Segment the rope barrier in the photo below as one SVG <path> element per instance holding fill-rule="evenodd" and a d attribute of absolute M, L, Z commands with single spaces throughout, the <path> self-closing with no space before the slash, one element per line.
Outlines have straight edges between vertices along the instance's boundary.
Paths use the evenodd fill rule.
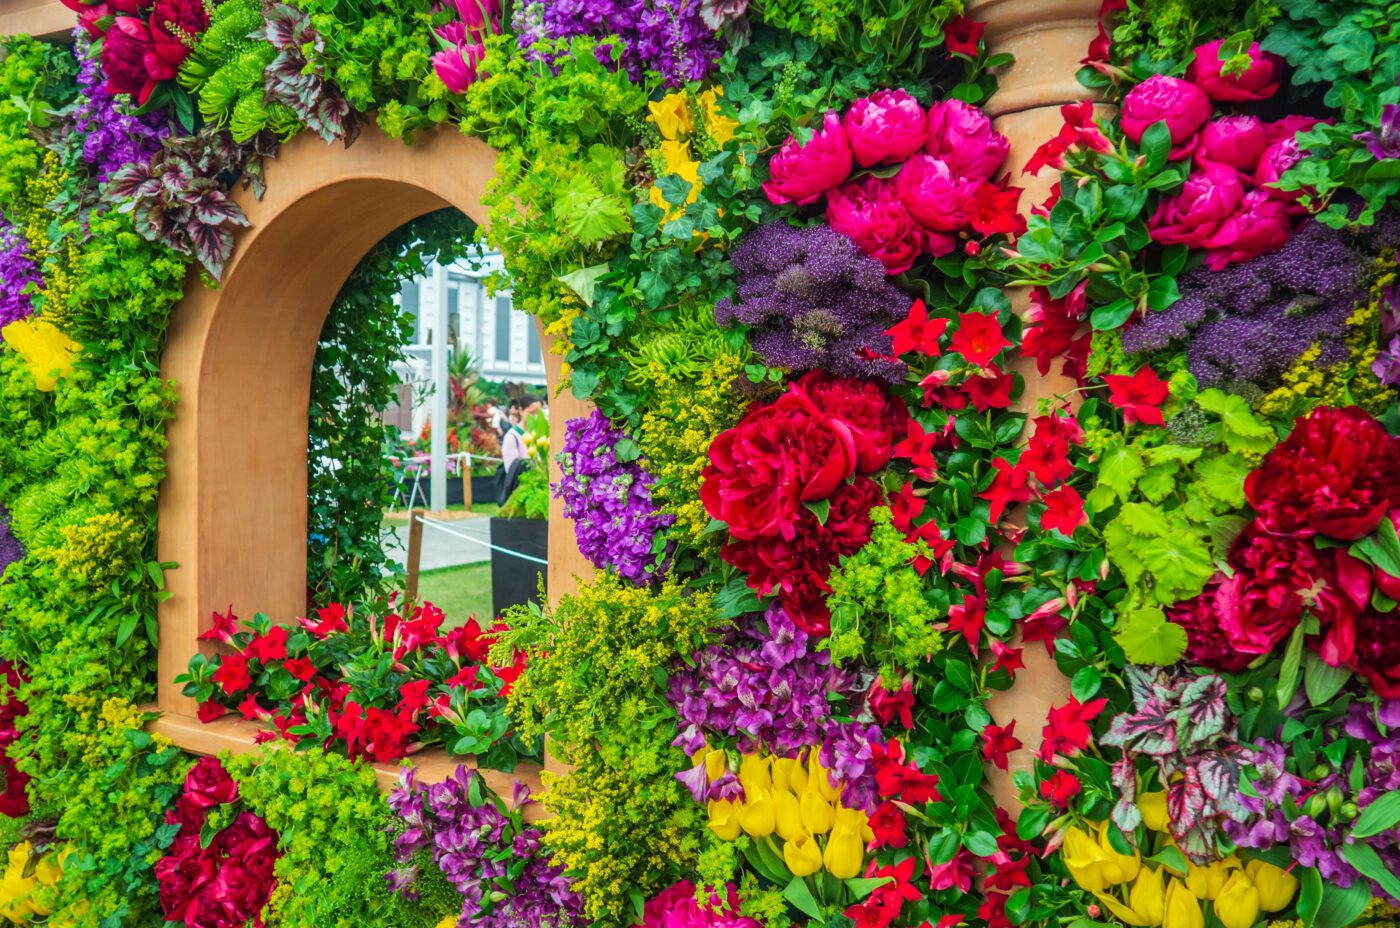
<path fill-rule="evenodd" d="M 417 519 L 420 523 L 434 527 L 443 532 L 488 548 L 495 551 L 522 559 L 526 561 L 542 565 L 547 565 L 547 560 L 501 547 L 452 529 L 445 524 L 420 515 Z"/>

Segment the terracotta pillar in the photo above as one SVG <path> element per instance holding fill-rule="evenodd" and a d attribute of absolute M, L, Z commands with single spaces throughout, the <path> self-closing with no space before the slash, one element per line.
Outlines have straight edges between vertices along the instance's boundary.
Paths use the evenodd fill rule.
<path fill-rule="evenodd" d="M 550 495 L 547 582 L 549 603 L 554 604 L 563 596 L 575 592 L 581 580 L 587 580 L 595 569 L 579 550 L 572 521 L 564 517 L 562 500 Z M 553 353 L 559 337 L 544 332 L 543 326 L 535 319 L 540 335 L 549 388 L 550 441 L 549 482 L 554 487 L 561 475 L 557 457 L 563 450 L 566 422 L 588 415 L 593 408 L 593 403 L 575 397 L 570 388 L 559 389 L 563 375 L 564 355 Z"/>
<path fill-rule="evenodd" d="M 1013 183 L 1026 189 L 1020 203 L 1023 212 L 1044 201 L 1058 181 L 1056 171 L 1045 169 L 1037 177 L 1020 173 L 1032 153 L 1061 128 L 1060 106 L 1092 96 L 1074 77 L 1097 31 L 1100 0 L 970 0 L 966 16 L 987 23 L 985 38 L 991 53 L 1011 53 L 1016 60 L 999 72 L 1000 86 L 985 107 L 995 126 L 1011 142 L 1008 163 Z M 990 769 L 992 791 L 999 804 L 1015 813 L 1020 808 L 1011 773 L 1031 768 L 1050 706 L 1069 700 L 1069 681 L 1060 673 L 1042 645 L 1034 644 L 1024 649 L 1025 666 L 1007 692 L 995 694 L 986 705 L 996 724 L 1016 723 L 1015 733 L 1026 746 L 1010 756 L 1010 772 Z M 1043 378 L 1032 363 L 1019 362 L 1014 367 L 1025 378 L 1026 388 L 1018 407 L 1034 415 L 1040 398 L 1065 393 L 1077 385 L 1055 371 Z M 1023 312 L 1029 301 L 1026 291 L 1009 293 L 1016 312 Z"/>

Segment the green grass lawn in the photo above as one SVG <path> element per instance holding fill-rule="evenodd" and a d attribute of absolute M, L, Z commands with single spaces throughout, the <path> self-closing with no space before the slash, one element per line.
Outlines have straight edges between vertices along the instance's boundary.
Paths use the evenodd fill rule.
<path fill-rule="evenodd" d="M 491 568 L 490 561 L 421 572 L 419 579 L 419 597 L 433 603 L 445 612 L 447 626 L 452 627 L 462 624 L 474 613 L 481 626 L 488 626 L 493 620 L 492 605 Z"/>

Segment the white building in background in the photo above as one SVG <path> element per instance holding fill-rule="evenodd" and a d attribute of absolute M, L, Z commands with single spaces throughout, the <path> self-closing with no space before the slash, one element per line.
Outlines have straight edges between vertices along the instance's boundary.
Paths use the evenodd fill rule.
<path fill-rule="evenodd" d="M 533 318 L 514 308 L 509 289 L 488 294 L 487 280 L 503 269 L 501 255 L 489 253 L 460 260 L 450 265 L 434 264 L 424 276 L 404 283 L 399 299 L 401 307 L 415 318 L 411 343 L 404 347 L 404 360 L 395 366 L 401 380 L 399 408 L 388 410 L 388 420 L 397 423 L 408 438 L 419 435 L 430 414 L 431 359 L 440 299 L 447 303 L 447 337 L 449 354 L 469 353 L 482 377 L 490 380 L 525 383 L 543 389 L 547 383 L 541 344 Z"/>

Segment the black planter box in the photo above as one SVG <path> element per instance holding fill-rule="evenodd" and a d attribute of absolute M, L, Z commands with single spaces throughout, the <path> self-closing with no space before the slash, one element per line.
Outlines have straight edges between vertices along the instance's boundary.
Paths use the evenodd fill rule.
<path fill-rule="evenodd" d="M 491 567 L 494 614 L 499 617 L 510 606 L 539 601 L 541 578 L 546 572 L 545 566 L 493 549 L 491 553 Z M 492 517 L 490 521 L 490 539 L 492 545 L 541 559 L 547 559 L 548 537 L 548 521 L 541 519 L 505 519 Z"/>

